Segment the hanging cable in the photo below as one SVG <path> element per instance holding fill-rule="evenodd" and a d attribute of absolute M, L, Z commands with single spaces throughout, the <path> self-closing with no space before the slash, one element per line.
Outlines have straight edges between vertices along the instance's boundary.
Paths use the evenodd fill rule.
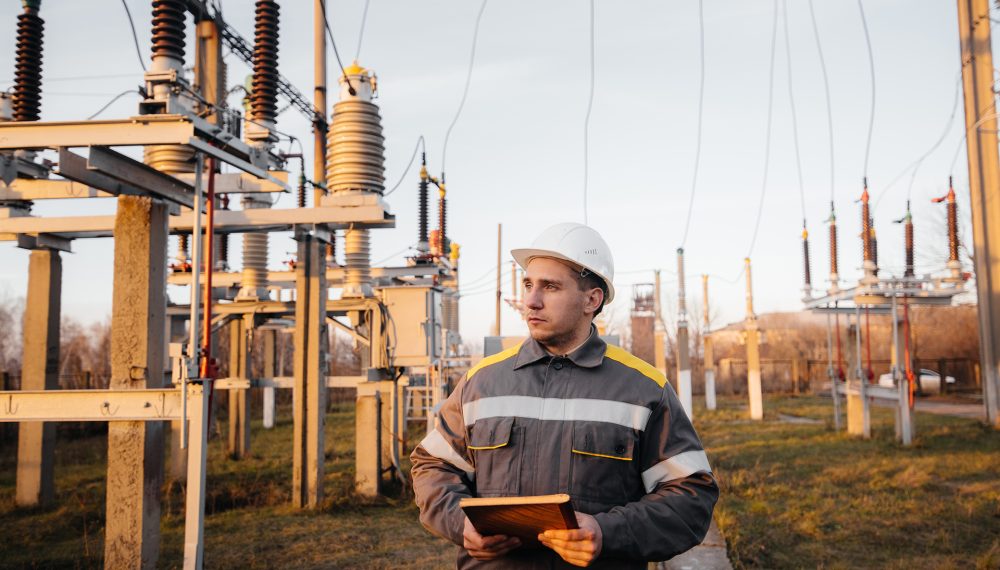
<path fill-rule="evenodd" d="M 778 14 L 778 0 L 773 1 L 773 15 L 770 56 L 768 100 L 764 158 L 764 169 L 758 209 L 751 240 L 746 258 L 752 257 L 755 244 L 759 229 L 759 225 L 762 217 L 766 194 L 768 177 L 771 145 L 772 119 L 774 87 L 774 77 L 776 42 Z"/>
<path fill-rule="evenodd" d="M 858 0 L 858 6 L 864 32 L 864 36 L 866 41 L 871 83 L 871 104 L 867 137 L 864 159 L 863 176 L 867 177 L 873 131 L 876 100 L 876 88 L 875 73 L 873 53 L 870 36 L 862 0 Z"/>
<path fill-rule="evenodd" d="M 480 7 L 475 23 L 469 62 L 464 89 L 459 105 L 445 135 L 442 152 L 442 183 L 445 178 L 445 174 L 447 151 L 451 133 L 458 121 L 465 105 L 471 81 L 477 47 L 480 25 L 488 0 L 483 0 Z"/>
<path fill-rule="evenodd" d="M 357 48 L 355 54 L 354 61 L 358 61 L 360 57 L 360 52 L 361 50 L 363 37 L 366 23 L 370 0 L 366 0 L 364 6 L 358 39 Z"/>
<path fill-rule="evenodd" d="M 795 105 L 793 81 L 793 70 L 788 25 L 787 5 L 786 0 L 782 0 L 781 7 L 786 56 L 789 98 L 795 155 L 796 170 L 798 179 L 801 211 L 803 222 L 803 230 L 806 226 L 806 208 L 804 187 L 797 122 L 797 114 Z"/>
<path fill-rule="evenodd" d="M 136 52 L 140 65 L 145 73 L 147 70 L 144 58 L 141 51 L 133 19 L 126 0 L 122 0 L 122 5 L 127 16 L 134 42 Z"/>
<path fill-rule="evenodd" d="M 425 143 L 424 138 L 421 134 L 418 138 L 410 159 L 404 171 L 395 185 L 388 191 L 383 194 L 383 197 L 390 195 L 402 184 L 411 168 L 417 155 L 418 148 L 419 149 L 425 148 Z"/>
<path fill-rule="evenodd" d="M 703 0 L 699 0 L 698 6 L 699 14 L 699 57 L 700 65 L 699 88 L 699 95 L 694 167 L 687 214 L 680 247 L 685 247 L 690 227 L 699 171 L 703 128 L 703 116 L 705 73 L 704 27 Z"/>
<path fill-rule="evenodd" d="M 835 165 L 834 136 L 832 116 L 832 110 L 829 81 L 821 42 L 816 21 L 813 3 L 813 0 L 808 0 L 810 14 L 814 37 L 818 53 L 823 80 L 828 123 L 830 167 L 830 199 L 832 204 L 834 199 L 835 187 Z"/>
<path fill-rule="evenodd" d="M 352 96 L 356 95 L 356 91 L 348 78 L 340 57 L 329 23 L 325 4 L 325 0 L 320 0 L 320 2 L 323 14 L 324 24 L 328 36 L 337 62 L 341 70 L 343 78 L 348 85 L 349 92 Z"/>
<path fill-rule="evenodd" d="M 121 98 L 126 95 L 130 93 L 135 93 L 141 95 L 141 93 L 136 89 L 129 89 L 118 94 L 99 109 L 94 113 L 87 117 L 86 120 L 91 120 L 95 118 L 105 111 L 113 104 Z"/>
<path fill-rule="evenodd" d="M 595 82 L 595 13 L 594 0 L 590 0 L 589 4 L 590 44 L 590 60 L 589 93 L 584 125 L 583 147 L 584 151 L 583 162 L 584 169 L 583 192 L 583 202 L 584 224 L 588 223 L 588 196 L 589 174 L 589 126 L 593 103 Z"/>

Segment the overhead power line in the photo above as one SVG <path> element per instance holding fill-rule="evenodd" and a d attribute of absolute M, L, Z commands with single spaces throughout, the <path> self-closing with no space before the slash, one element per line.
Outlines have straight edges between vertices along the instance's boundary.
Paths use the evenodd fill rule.
<path fill-rule="evenodd" d="M 811 21 L 815 41 L 819 58 L 823 81 L 827 115 L 829 142 L 830 174 L 830 199 L 832 204 L 834 199 L 835 189 L 835 163 L 834 136 L 832 116 L 832 110 L 829 80 L 822 47 L 815 16 L 813 4 L 813 0 L 808 0 Z"/>
<path fill-rule="evenodd" d="M 417 140 L 411 157 L 404 171 L 395 185 L 388 191 L 383 194 L 383 196 L 387 196 L 391 194 L 402 184 L 410 170 L 415 160 L 418 150 L 424 147 L 425 144 L 423 135 L 420 135 Z"/>
<path fill-rule="evenodd" d="M 698 6 L 699 18 L 699 52 L 700 68 L 699 91 L 697 123 L 697 132 L 695 150 L 695 157 L 691 188 L 686 219 L 680 247 L 685 247 L 689 232 L 696 192 L 699 171 L 703 129 L 703 116 L 705 73 L 705 54 L 704 45 L 705 41 L 703 5 L 703 0 L 699 0 Z"/>
<path fill-rule="evenodd" d="M 122 5 L 126 13 L 134 42 L 136 52 L 140 65 L 145 73 L 147 70 L 145 63 L 145 59 L 142 54 L 136 32 L 136 30 L 132 16 L 126 0 L 122 0 Z"/>
<path fill-rule="evenodd" d="M 788 26 L 787 0 L 782 0 L 781 4 L 787 68 L 787 77 L 795 156 L 796 169 L 798 180 L 801 212 L 804 228 L 806 224 L 806 209 L 805 196 L 798 131 L 797 115 L 795 106 L 793 72 L 792 60 Z"/>
<path fill-rule="evenodd" d="M 360 54 L 366 23 L 370 0 L 366 0 L 364 6 L 361 23 L 359 31 L 357 47 L 355 54 L 354 60 L 357 61 L 360 59 Z"/>
<path fill-rule="evenodd" d="M 774 78 L 776 43 L 778 15 L 778 0 L 773 1 L 773 17 L 770 56 L 767 115 L 765 133 L 764 165 L 761 189 L 756 218 L 748 251 L 746 257 L 751 257 L 758 234 L 760 222 L 762 218 L 768 181 L 771 143 L 774 85 Z"/>
<path fill-rule="evenodd" d="M 874 122 L 876 99 L 876 83 L 873 53 L 870 36 L 862 0 L 858 0 L 858 5 L 866 42 L 871 82 L 871 107 L 870 112 L 867 138 L 865 150 L 863 176 L 867 178 Z"/>
<path fill-rule="evenodd" d="M 451 133 L 458 121 L 464 108 L 467 98 L 474 66 L 481 20 L 487 4 L 488 0 L 482 0 L 476 19 L 475 23 L 467 73 L 462 96 L 454 117 L 446 131 L 442 152 L 442 180 L 444 180 L 448 144 L 449 142 Z"/>

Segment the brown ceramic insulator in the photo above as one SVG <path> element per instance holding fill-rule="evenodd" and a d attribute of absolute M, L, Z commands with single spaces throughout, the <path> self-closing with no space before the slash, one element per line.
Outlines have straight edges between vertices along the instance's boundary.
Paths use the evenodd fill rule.
<path fill-rule="evenodd" d="M 298 186 L 297 199 L 297 203 L 299 208 L 306 208 L 306 188 L 305 181 L 304 177 L 300 177 Z"/>
<path fill-rule="evenodd" d="M 13 88 L 13 116 L 15 121 L 37 121 L 40 117 L 41 93 L 41 70 L 44 21 L 39 17 L 35 8 L 26 6 L 23 13 L 18 15 L 15 64 L 15 80 Z"/>
<path fill-rule="evenodd" d="M 419 216 L 418 239 L 418 243 L 428 243 L 428 216 L 429 212 L 428 199 L 429 182 L 424 179 L 420 179 L 418 196 L 419 208 Z"/>
<path fill-rule="evenodd" d="M 803 245 L 804 278 L 804 283 L 806 287 L 811 286 L 811 270 L 809 246 L 808 237 L 804 236 L 802 241 Z"/>
<path fill-rule="evenodd" d="M 253 74 L 250 99 L 252 117 L 256 121 L 268 121 L 273 122 L 277 115 L 278 71 L 278 49 L 279 5 L 273 0 L 257 0 L 255 4 L 255 24 L 253 66 Z"/>
<path fill-rule="evenodd" d="M 189 234 L 178 234 L 178 257 L 183 256 L 185 262 L 189 257 Z"/>
<path fill-rule="evenodd" d="M 439 231 L 440 255 L 447 255 L 448 245 L 446 237 L 446 218 L 447 204 L 445 195 L 442 193 L 439 202 Z"/>
<path fill-rule="evenodd" d="M 224 267 L 228 267 L 229 251 L 229 233 L 224 234 L 219 234 L 216 238 L 220 240 L 219 245 L 219 260 Z"/>
<path fill-rule="evenodd" d="M 185 8 L 183 0 L 152 0 L 152 57 L 170 57 L 183 62 L 185 50 Z"/>
<path fill-rule="evenodd" d="M 912 277 L 915 275 L 914 270 L 914 233 L 912 221 L 909 218 L 904 225 L 905 245 L 905 268 L 904 277 Z"/>
<path fill-rule="evenodd" d="M 948 236 L 949 250 L 949 261 L 957 261 L 959 258 L 959 244 L 957 224 L 957 204 L 953 197 L 947 203 Z"/>
<path fill-rule="evenodd" d="M 869 205 L 867 199 L 863 199 L 862 204 L 862 232 L 861 232 L 863 256 L 864 261 L 874 261 L 872 249 L 872 240 L 871 221 Z"/>
<path fill-rule="evenodd" d="M 829 241 L 830 263 L 830 271 L 831 275 L 839 274 L 838 267 L 838 249 L 837 251 L 838 244 L 837 227 L 835 221 L 829 225 Z"/>
<path fill-rule="evenodd" d="M 878 246 L 877 237 L 874 231 L 871 231 L 869 240 L 871 253 L 872 257 L 872 261 L 875 265 L 875 274 L 878 275 Z"/>

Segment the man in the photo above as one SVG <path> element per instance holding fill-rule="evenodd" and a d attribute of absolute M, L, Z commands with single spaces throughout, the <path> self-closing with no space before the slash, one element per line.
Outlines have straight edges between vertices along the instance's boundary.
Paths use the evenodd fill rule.
<path fill-rule="evenodd" d="M 441 408 L 437 426 L 412 453 L 414 492 L 425 528 L 459 545 L 458 568 L 561 568 L 569 565 L 645 569 L 647 561 L 668 559 L 698 544 L 707 532 L 718 493 L 704 450 L 675 393 L 660 371 L 619 348 L 605 345 L 591 321 L 614 296 L 612 255 L 598 232 L 581 224 L 556 224 L 541 234 L 531 248 L 512 250 L 513 257 L 525 269 L 524 290 L 525 315 L 531 338 L 514 348 L 484 359 L 468 372 Z M 479 535 L 458 505 L 461 497 L 525 496 L 570 493 L 580 529 L 547 531 L 538 537 L 543 548 L 524 548 L 516 537 Z"/>

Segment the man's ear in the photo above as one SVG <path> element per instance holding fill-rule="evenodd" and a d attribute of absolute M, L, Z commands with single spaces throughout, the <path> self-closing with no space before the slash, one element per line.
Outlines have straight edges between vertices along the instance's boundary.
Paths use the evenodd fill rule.
<path fill-rule="evenodd" d="M 604 291 L 600 288 L 593 288 L 588 291 L 587 296 L 587 300 L 585 306 L 585 310 L 590 314 L 595 313 L 602 303 L 604 299 Z"/>

